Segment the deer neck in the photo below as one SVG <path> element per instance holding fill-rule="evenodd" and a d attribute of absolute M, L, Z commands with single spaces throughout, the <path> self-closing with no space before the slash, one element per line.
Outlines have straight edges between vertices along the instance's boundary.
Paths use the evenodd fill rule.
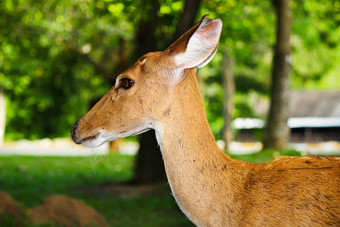
<path fill-rule="evenodd" d="M 196 155 L 200 157 L 206 152 L 210 154 L 215 153 L 221 153 L 221 151 L 216 144 L 215 139 L 210 129 L 207 119 L 203 102 L 200 96 L 198 85 L 194 69 L 187 69 L 183 80 L 177 85 L 173 94 L 175 97 L 169 97 L 168 109 L 163 114 L 162 119 L 159 123 L 160 128 L 156 128 L 157 139 L 165 159 L 168 155 L 172 158 L 176 154 L 180 155 L 176 159 L 180 158 L 184 155 Z"/>
<path fill-rule="evenodd" d="M 182 210 L 195 224 L 199 224 L 195 220 L 201 220 L 204 213 L 209 209 L 225 209 L 226 203 L 230 204 L 229 208 L 232 209 L 232 200 L 234 200 L 234 194 L 227 188 L 235 184 L 233 181 L 238 178 L 236 172 L 237 161 L 233 160 L 222 152 L 217 145 L 214 137 L 210 129 L 206 116 L 203 102 L 199 94 L 198 86 L 194 69 L 187 70 L 185 79 L 176 88 L 174 94 L 176 98 L 172 99 L 172 105 L 164 114 L 163 120 L 159 122 L 159 126 L 156 130 L 157 139 L 161 149 L 167 175 L 170 186 L 173 192 L 174 196 Z M 221 200 L 221 196 L 225 197 L 223 203 L 219 204 Z M 211 211 L 206 213 L 211 215 Z"/>

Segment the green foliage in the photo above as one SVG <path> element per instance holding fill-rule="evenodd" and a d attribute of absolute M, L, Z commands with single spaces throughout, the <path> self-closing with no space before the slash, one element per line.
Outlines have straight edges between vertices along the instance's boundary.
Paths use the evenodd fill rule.
<path fill-rule="evenodd" d="M 90 101 L 103 95 L 113 82 L 115 67 L 120 58 L 120 48 L 122 40 L 128 41 L 126 47 L 128 54 L 133 52 L 137 28 L 154 2 L 126 0 L 120 1 L 88 1 L 78 0 L 64 1 L 2 0 L 0 6 L 0 87 L 5 88 L 8 103 L 7 116 L 6 139 L 12 139 L 68 136 L 71 125 L 88 110 Z M 222 114 L 223 90 L 222 86 L 223 56 L 227 55 L 234 60 L 233 69 L 236 86 L 235 104 L 238 109 L 233 116 L 254 116 L 246 94 L 252 92 L 268 96 L 271 70 L 272 52 L 275 36 L 275 14 L 270 2 L 266 0 L 257 1 L 216 0 L 203 1 L 197 21 L 205 14 L 210 14 L 212 18 L 220 17 L 223 21 L 223 28 L 219 50 L 212 62 L 199 72 L 204 84 L 205 100 L 209 120 L 216 135 L 221 132 L 223 124 Z M 292 88 L 320 90 L 339 89 L 338 79 L 340 70 L 340 30 L 338 29 L 340 21 L 340 2 L 335 0 L 325 1 L 312 0 L 308 1 L 291 0 L 293 23 L 291 40 L 292 46 Z M 161 0 L 159 9 L 156 35 L 158 49 L 163 49 L 172 39 L 184 5 L 184 1 Z M 129 54 L 130 59 L 140 57 Z"/>
<path fill-rule="evenodd" d="M 293 1 L 292 7 L 294 18 L 292 40 L 292 61 L 293 66 L 292 79 L 292 88 L 299 89 L 303 88 L 315 90 L 340 89 L 340 85 L 336 82 L 339 75 L 340 69 L 338 63 L 340 59 L 340 30 L 338 29 L 340 24 L 340 5 L 339 1 L 326 1 L 322 2 L 318 1 Z"/>
<path fill-rule="evenodd" d="M 215 73 L 211 70 L 207 70 L 210 76 L 206 80 L 206 91 L 212 90 L 210 80 L 216 81 L 215 86 L 216 93 L 210 92 L 205 93 L 205 97 L 208 101 L 209 105 L 207 105 L 208 118 L 216 137 L 220 140 L 223 127 L 223 101 L 222 74 L 224 66 L 222 64 L 223 55 L 227 55 L 234 60 L 232 66 L 235 82 L 235 89 L 236 93 L 234 98 L 235 108 L 234 117 L 255 117 L 254 112 L 250 104 L 249 92 L 254 91 L 263 94 L 267 94 L 269 85 L 271 57 L 271 47 L 274 41 L 274 15 L 269 1 L 210 1 L 205 3 L 201 14 L 209 13 L 213 17 L 218 17 L 222 19 L 223 23 L 223 27 L 219 50 L 212 62 L 205 68 L 215 68 Z M 215 108 L 210 108 L 212 104 Z"/>
<path fill-rule="evenodd" d="M 205 78 L 205 87 L 207 103 L 208 118 L 216 137 L 219 138 L 223 127 L 222 120 L 223 107 L 220 105 L 223 101 L 222 88 L 222 55 L 227 55 L 234 60 L 233 69 L 236 92 L 234 99 L 235 106 L 234 117 L 263 117 L 255 114 L 252 108 L 250 96 L 254 92 L 260 96 L 268 96 L 271 76 L 272 50 L 275 40 L 275 13 L 270 1 L 255 1 L 251 0 L 243 1 L 229 1 L 217 0 L 204 2 L 201 14 L 208 13 L 213 17 L 220 17 L 224 22 L 219 51 L 214 60 L 205 68 L 215 68 L 200 70 L 208 72 L 209 78 Z M 340 62 L 340 32 L 338 28 L 340 23 L 340 6 L 339 1 L 309 1 L 291 0 L 293 23 L 291 40 L 292 50 L 292 57 L 291 87 L 295 90 L 338 90 L 340 85 L 338 81 L 340 69 L 338 62 Z M 208 89 L 215 89 L 217 92 L 212 92 Z M 220 103 L 218 109 L 216 103 Z M 214 123 L 219 121 L 219 125 Z"/>
<path fill-rule="evenodd" d="M 26 138 L 33 139 L 44 137 L 68 136 L 68 130 L 78 117 L 87 111 L 90 100 L 102 95 L 109 88 L 104 84 L 104 79 L 97 75 L 92 66 L 87 63 L 77 46 L 84 47 L 94 37 L 94 30 L 92 26 L 92 32 L 88 33 L 89 27 L 85 22 L 91 19 L 81 15 L 88 9 L 78 5 L 79 1 L 68 2 L 52 2 L 23 1 L 15 2 L 7 0 L 1 6 L 1 31 L 0 43 L 2 51 L 0 53 L 0 86 L 6 89 L 8 105 L 6 137 L 10 139 Z"/>

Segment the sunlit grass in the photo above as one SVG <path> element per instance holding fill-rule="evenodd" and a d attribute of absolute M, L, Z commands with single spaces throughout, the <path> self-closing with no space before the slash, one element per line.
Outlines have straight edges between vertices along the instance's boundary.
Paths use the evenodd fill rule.
<path fill-rule="evenodd" d="M 246 162 L 255 163 L 263 163 L 272 161 L 274 159 L 279 156 L 301 156 L 301 153 L 295 150 L 291 149 L 288 149 L 280 151 L 269 150 L 265 150 L 260 152 L 249 154 L 244 155 L 228 154 L 233 158 L 238 159 Z"/>

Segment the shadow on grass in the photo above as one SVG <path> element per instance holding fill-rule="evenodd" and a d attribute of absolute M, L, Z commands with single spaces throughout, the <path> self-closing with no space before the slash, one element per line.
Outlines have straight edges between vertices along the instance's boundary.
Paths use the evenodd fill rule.
<path fill-rule="evenodd" d="M 132 186 L 121 182 L 128 182 L 132 177 L 132 173 L 134 160 L 134 156 L 130 156 L 115 154 L 93 157 L 47 157 L 13 156 L 0 156 L 0 189 L 9 193 L 18 202 L 28 208 L 36 206 L 42 203 L 45 197 L 54 194 L 64 194 L 82 200 L 95 209 L 102 215 L 111 226 L 193 226 L 189 220 L 182 214 L 174 200 L 167 184 L 155 186 L 149 185 Z M 4 217 L 1 220 L 1 226 L 23 226 L 12 218 Z M 35 226 L 30 224 L 25 226 Z"/>

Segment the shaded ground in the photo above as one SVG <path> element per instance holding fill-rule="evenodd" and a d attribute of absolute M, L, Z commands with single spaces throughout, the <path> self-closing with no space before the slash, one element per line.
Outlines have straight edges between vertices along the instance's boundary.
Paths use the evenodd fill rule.
<path fill-rule="evenodd" d="M 83 201 L 64 195 L 57 194 L 46 197 L 41 205 L 28 208 L 13 199 L 11 195 L 4 191 L 0 191 L 0 223 L 12 226 L 38 226 L 47 224 L 53 226 L 123 226 L 120 221 L 115 221 L 119 216 L 112 217 L 109 224 L 99 212 L 87 204 Z M 163 197 L 169 197 L 171 192 L 168 184 L 146 184 L 142 185 L 126 184 L 120 184 L 106 184 L 83 187 L 79 187 L 73 190 L 76 194 L 94 198 L 98 197 L 98 195 L 106 197 L 112 197 L 122 199 L 125 201 L 130 200 L 134 200 L 141 201 L 141 198 L 157 197 L 159 201 Z M 162 225 L 149 225 L 146 221 L 144 226 L 193 226 L 184 216 L 182 221 L 169 222 Z M 173 210 L 173 205 L 164 209 L 170 217 L 180 214 L 178 209 Z M 139 226 L 141 221 L 132 217 L 128 226 Z M 143 209 L 143 202 L 140 202 L 140 209 Z M 155 202 L 152 198 L 149 202 L 153 203 Z M 137 213 L 135 215 L 142 215 Z M 155 217 L 157 219 L 157 212 Z"/>
<path fill-rule="evenodd" d="M 105 195 L 122 198 L 129 199 L 140 196 L 153 195 L 159 195 L 170 194 L 170 188 L 165 184 L 156 184 L 158 183 L 150 184 L 143 184 L 123 183 L 116 184 L 105 184 L 97 185 L 86 187 L 81 187 L 74 189 L 74 193 L 85 195 Z"/>
<path fill-rule="evenodd" d="M 125 155 L 113 154 L 112 155 L 84 157 L 52 157 L 30 156 L 0 156 L 0 190 L 10 192 L 11 197 L 19 204 L 27 209 L 39 207 L 45 204 L 45 199 L 55 194 L 59 195 L 62 194 L 83 202 L 97 211 L 106 221 L 110 226 L 135 227 L 133 226 L 154 227 L 183 227 L 194 226 L 179 209 L 166 183 L 160 186 L 154 185 L 139 185 L 135 186 L 128 184 L 123 184 L 120 182 L 127 182 L 132 178 L 134 157 Z M 0 226 L 28 226 L 19 224 L 11 216 L 5 217 L 0 215 L 1 219 Z M 21 217 L 27 218 L 25 213 Z M 0 199 L 0 207 L 2 203 L 2 199 Z"/>
<path fill-rule="evenodd" d="M 43 204 L 32 208 L 26 208 L 17 202 L 7 193 L 3 191 L 0 191 L 0 199 L 1 203 L 0 210 L 2 214 L 0 221 L 6 226 L 6 221 L 5 221 L 1 220 L 7 216 L 11 217 L 7 222 L 17 223 L 17 225 L 24 226 L 33 224 L 37 225 L 48 224 L 53 224 L 59 226 L 71 227 L 72 226 L 109 226 L 102 216 L 94 209 L 82 201 L 63 195 L 52 195 L 44 199 Z"/>

